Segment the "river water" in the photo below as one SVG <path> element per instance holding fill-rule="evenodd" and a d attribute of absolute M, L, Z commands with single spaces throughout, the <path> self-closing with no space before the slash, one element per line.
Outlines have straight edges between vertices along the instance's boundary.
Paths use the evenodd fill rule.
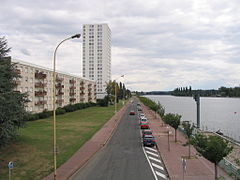
<path fill-rule="evenodd" d="M 230 98 L 208 97 L 200 97 L 200 129 L 205 130 L 215 131 L 220 130 L 225 135 L 234 139 L 240 142 L 240 98 Z M 161 95 L 147 95 L 148 98 L 157 102 L 159 101 L 165 108 L 165 113 L 177 113 L 182 115 L 182 121 L 192 121 L 196 126 L 197 122 L 196 103 L 192 97 L 181 97 Z"/>

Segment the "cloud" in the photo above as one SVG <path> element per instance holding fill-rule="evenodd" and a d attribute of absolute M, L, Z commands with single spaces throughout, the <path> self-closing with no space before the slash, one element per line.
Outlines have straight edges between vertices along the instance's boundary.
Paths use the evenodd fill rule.
<path fill-rule="evenodd" d="M 83 23 L 108 23 L 112 32 L 112 80 L 125 73 L 125 83 L 133 90 L 170 90 L 178 86 L 186 86 L 191 85 L 195 88 L 216 88 L 222 86 L 238 86 L 240 55 L 240 35 L 239 31 L 240 27 L 240 4 L 233 0 L 204 0 L 200 1 L 192 0 L 175 0 L 165 1 L 153 0 L 149 1 L 141 0 L 124 0 L 120 1 L 114 0 L 65 1 L 61 0 L 56 1 L 26 0 L 2 0 L 0 10 L 0 24 L 1 34 L 6 36 L 12 50 L 11 54 L 14 58 L 48 67 L 52 66 L 53 51 L 58 43 L 63 39 L 81 31 Z M 81 40 L 73 40 L 65 43 L 58 49 L 58 69 L 70 73 L 81 75 L 82 71 Z"/>

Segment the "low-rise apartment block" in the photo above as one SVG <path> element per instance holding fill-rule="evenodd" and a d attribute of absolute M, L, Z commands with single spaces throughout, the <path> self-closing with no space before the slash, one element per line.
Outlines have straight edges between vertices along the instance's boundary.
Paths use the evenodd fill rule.
<path fill-rule="evenodd" d="M 12 60 L 12 63 L 15 63 L 16 72 L 21 75 L 21 78 L 17 80 L 17 84 L 16 91 L 19 91 L 23 93 L 28 93 L 28 97 L 29 101 L 26 106 L 26 110 L 34 113 L 38 112 L 42 112 L 44 110 L 53 110 L 53 70 L 39 66 L 25 62 L 17 60 Z M 96 82 L 92 80 L 88 80 L 88 79 L 77 76 L 62 72 L 56 72 L 56 85 L 55 83 L 56 90 L 56 108 L 65 106 L 69 104 L 81 103 L 92 102 L 96 102 Z"/>

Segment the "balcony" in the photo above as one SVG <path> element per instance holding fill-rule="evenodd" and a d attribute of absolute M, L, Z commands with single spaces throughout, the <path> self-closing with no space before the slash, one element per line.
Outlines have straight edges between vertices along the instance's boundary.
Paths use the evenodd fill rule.
<path fill-rule="evenodd" d="M 20 85 L 21 85 L 21 81 L 20 80 L 16 80 L 15 83 L 17 86 Z"/>
<path fill-rule="evenodd" d="M 35 78 L 38 79 L 45 79 L 46 78 L 46 74 L 45 74 L 42 72 L 36 72 L 35 74 Z"/>
<path fill-rule="evenodd" d="M 37 82 L 39 83 L 35 83 L 35 88 L 43 88 L 47 86 L 47 84 L 45 83 Z"/>
<path fill-rule="evenodd" d="M 60 104 L 64 102 L 64 100 L 62 99 L 58 99 L 57 98 L 56 103 Z"/>
<path fill-rule="evenodd" d="M 81 81 L 80 84 L 82 86 L 85 84 L 84 81 Z"/>
<path fill-rule="evenodd" d="M 92 89 L 93 88 L 88 88 L 88 91 L 91 91 Z"/>
<path fill-rule="evenodd" d="M 92 85 L 93 84 L 88 84 L 88 87 L 91 87 Z"/>
<path fill-rule="evenodd" d="M 76 89 L 76 87 L 75 86 L 71 86 L 70 89 Z"/>
<path fill-rule="evenodd" d="M 89 96 L 88 101 L 91 101 L 93 99 L 90 97 Z"/>
<path fill-rule="evenodd" d="M 56 77 L 56 82 L 60 82 L 64 81 L 64 78 Z"/>
<path fill-rule="evenodd" d="M 57 83 L 55 87 L 58 89 L 60 89 L 64 88 L 64 84 L 63 86 L 61 83 L 58 83 L 58 85 Z"/>
<path fill-rule="evenodd" d="M 35 96 L 39 96 L 38 97 L 47 95 L 47 91 L 35 91 Z"/>
<path fill-rule="evenodd" d="M 43 105 L 47 103 L 47 101 L 43 100 L 41 100 L 37 102 L 36 101 L 35 105 Z"/>
<path fill-rule="evenodd" d="M 86 93 L 81 92 L 80 95 L 81 96 L 82 96 Z"/>
<path fill-rule="evenodd" d="M 19 69 L 14 69 L 14 72 L 18 74 L 21 74 L 21 70 Z"/>
<path fill-rule="evenodd" d="M 92 94 L 93 93 L 88 93 L 88 96 L 91 96 Z"/>
<path fill-rule="evenodd" d="M 80 90 L 84 90 L 85 88 L 84 87 L 80 87 Z"/>
<path fill-rule="evenodd" d="M 86 100 L 84 98 L 80 98 L 80 101 L 84 102 L 82 101 Z"/>
<path fill-rule="evenodd" d="M 72 79 L 73 80 L 69 80 L 69 83 L 72 84 L 76 83 L 76 81 Z"/>
<path fill-rule="evenodd" d="M 58 91 L 57 96 L 60 96 L 64 95 L 64 92 L 60 91 Z"/>
<path fill-rule="evenodd" d="M 76 98 L 70 98 L 70 102 L 72 102 L 76 101 Z"/>
<path fill-rule="evenodd" d="M 69 95 L 71 96 L 73 96 L 77 93 L 73 92 L 70 92 Z"/>

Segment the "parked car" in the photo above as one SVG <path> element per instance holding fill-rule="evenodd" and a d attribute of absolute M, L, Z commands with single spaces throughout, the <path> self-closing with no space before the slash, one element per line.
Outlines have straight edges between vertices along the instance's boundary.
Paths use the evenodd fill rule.
<path fill-rule="evenodd" d="M 149 129 L 149 123 L 147 122 L 141 122 L 140 124 L 140 128 L 143 129 Z"/>
<path fill-rule="evenodd" d="M 147 135 L 152 135 L 152 131 L 149 129 L 144 129 L 146 130 L 142 130 L 142 138 L 143 138 Z"/>
<path fill-rule="evenodd" d="M 135 111 L 133 110 L 132 109 L 129 113 L 129 115 L 135 115 Z"/>
<path fill-rule="evenodd" d="M 145 117 L 145 114 L 144 113 L 140 113 L 139 116 L 140 119 Z"/>
<path fill-rule="evenodd" d="M 142 111 L 142 109 L 139 105 L 137 108 L 138 111 Z"/>
<path fill-rule="evenodd" d="M 145 137 L 143 139 L 143 146 L 152 146 L 152 147 L 156 145 L 156 143 L 155 139 L 153 135 L 145 135 Z"/>
<path fill-rule="evenodd" d="M 143 117 L 145 118 L 140 118 L 140 124 L 143 123 L 148 122 L 147 118 Z"/>

